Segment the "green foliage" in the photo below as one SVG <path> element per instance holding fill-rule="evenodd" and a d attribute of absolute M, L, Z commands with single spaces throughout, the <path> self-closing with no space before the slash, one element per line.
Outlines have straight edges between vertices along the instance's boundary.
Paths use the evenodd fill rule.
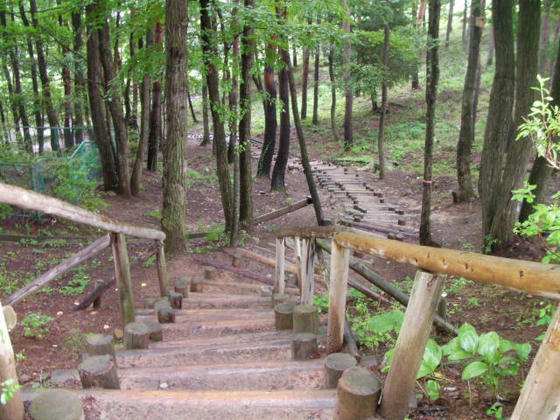
<path fill-rule="evenodd" d="M 55 319 L 54 317 L 48 316 L 40 312 L 34 312 L 25 317 L 21 322 L 24 329 L 24 336 L 33 338 L 42 339 L 45 334 L 49 332 L 49 328 L 47 326 L 51 321 Z"/>
<path fill-rule="evenodd" d="M 15 379 L 8 379 L 0 384 L 1 393 L 0 396 L 0 404 L 5 405 L 13 398 L 15 392 L 16 392 L 23 387 L 18 384 Z"/>
<path fill-rule="evenodd" d="M 147 268 L 151 266 L 156 262 L 157 256 L 154 254 L 145 260 L 142 264 L 143 267 Z"/>
<path fill-rule="evenodd" d="M 213 184 L 217 183 L 217 176 L 215 172 L 211 171 L 207 168 L 208 173 L 202 173 L 195 170 L 191 168 L 187 168 L 187 187 L 198 185 L 204 185 L 209 183 Z"/>
<path fill-rule="evenodd" d="M 78 328 L 73 328 L 65 338 L 63 342 L 63 347 L 68 351 L 73 354 L 76 359 L 85 353 L 87 344 L 86 341 L 87 337 L 92 333 L 83 334 Z"/>
<path fill-rule="evenodd" d="M 380 343 L 388 341 L 394 342 L 402 324 L 404 317 L 404 313 L 397 309 L 382 313 L 378 315 L 370 315 L 366 301 L 359 298 L 355 305 L 356 314 L 352 319 L 352 330 L 359 338 L 361 343 L 366 346 L 372 348 L 377 347 Z"/>
<path fill-rule="evenodd" d="M 499 402 L 496 402 L 490 407 L 486 410 L 486 414 L 490 416 L 495 416 L 493 417 L 497 420 L 502 420 L 504 419 L 503 414 L 503 404 Z"/>
<path fill-rule="evenodd" d="M 148 210 L 147 215 L 155 218 L 159 220 L 163 219 L 162 218 L 162 215 L 160 210 L 159 209 L 155 209 L 150 211 L 149 212 Z"/>
<path fill-rule="evenodd" d="M 324 314 L 328 313 L 329 301 L 329 296 L 327 292 L 326 294 L 325 294 L 321 296 L 314 295 L 313 298 L 313 302 L 314 306 L 318 309 L 319 313 L 324 313 Z"/>
<path fill-rule="evenodd" d="M 71 296 L 80 295 L 84 291 L 87 286 L 89 282 L 89 275 L 85 271 L 85 267 L 79 267 L 76 274 L 74 274 L 72 279 L 68 283 L 67 285 L 60 289 L 60 293 L 67 296 Z"/>

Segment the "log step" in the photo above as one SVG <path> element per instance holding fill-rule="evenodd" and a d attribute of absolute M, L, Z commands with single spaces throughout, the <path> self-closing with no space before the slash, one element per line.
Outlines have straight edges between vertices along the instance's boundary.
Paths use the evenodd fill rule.
<path fill-rule="evenodd" d="M 265 297 L 245 295 L 208 295 L 203 297 L 194 296 L 184 300 L 183 305 L 183 309 L 204 308 L 247 308 L 252 307 L 271 308 L 271 302 L 270 297 Z M 194 293 L 190 295 L 198 295 Z"/>
<path fill-rule="evenodd" d="M 106 420 L 123 419 L 136 419 L 195 420 L 223 419 L 234 420 L 256 419 L 265 420 L 301 420 L 306 419 L 325 420 L 333 418 L 335 403 L 335 390 L 311 390 L 305 393 L 300 390 L 265 391 L 123 391 L 89 390 L 87 391 L 73 391 L 83 399 L 86 419 Z"/>

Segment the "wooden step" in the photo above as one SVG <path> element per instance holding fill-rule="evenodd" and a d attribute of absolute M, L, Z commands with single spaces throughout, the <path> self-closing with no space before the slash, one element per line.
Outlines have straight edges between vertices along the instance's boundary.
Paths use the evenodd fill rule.
<path fill-rule="evenodd" d="M 188 298 L 183 300 L 183 308 L 187 309 L 198 308 L 248 308 L 253 307 L 268 308 L 272 308 L 271 298 L 269 297 L 254 296 L 248 295 L 223 295 L 213 294 L 215 295 L 197 294 L 193 294 Z"/>
<path fill-rule="evenodd" d="M 335 390 L 311 390 L 305 393 L 300 390 L 263 391 L 124 391 L 96 390 L 73 391 L 84 400 L 85 419 L 90 420 L 140 419 L 161 420 L 210 420 L 214 419 L 243 420 L 251 419 L 268 420 L 301 420 L 306 419 L 325 420 L 333 418 L 335 403 Z M 35 392 L 23 394 L 28 400 L 32 398 Z"/>
<path fill-rule="evenodd" d="M 273 318 L 274 314 L 271 308 L 259 309 L 248 308 L 214 309 L 199 308 L 197 309 L 188 309 L 176 310 L 176 323 L 199 321 L 226 320 L 237 319 L 239 320 Z M 154 319 L 155 315 L 154 311 L 152 311 L 148 314 L 137 315 L 136 320 L 141 322 L 150 319 Z"/>

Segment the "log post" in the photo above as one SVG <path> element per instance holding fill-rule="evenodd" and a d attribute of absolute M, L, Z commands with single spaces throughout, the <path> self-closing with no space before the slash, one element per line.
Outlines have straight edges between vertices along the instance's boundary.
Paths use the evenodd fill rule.
<path fill-rule="evenodd" d="M 545 337 L 538 351 L 527 376 L 525 380 L 525 384 L 510 420 L 536 419 L 549 420 L 556 420 L 560 413 L 560 372 L 558 371 L 560 366 L 560 309 L 557 309 L 552 321 L 549 326 Z"/>
<path fill-rule="evenodd" d="M 328 389 L 336 388 L 339 380 L 345 370 L 353 367 L 357 366 L 357 360 L 351 355 L 347 353 L 333 353 L 326 357 L 325 362 L 325 387 Z"/>
<path fill-rule="evenodd" d="M 291 347 L 293 360 L 307 360 L 315 358 L 318 352 L 317 335 L 309 333 L 298 333 L 293 336 Z"/>
<path fill-rule="evenodd" d="M 173 309 L 181 309 L 182 307 L 182 301 L 183 297 L 182 293 L 176 292 L 170 292 L 169 297 L 170 304 Z"/>
<path fill-rule="evenodd" d="M 282 295 L 285 293 L 285 238 L 276 238 L 276 253 L 275 276 L 275 292 Z"/>
<path fill-rule="evenodd" d="M 1 303 L 0 304 L 0 383 L 7 381 L 11 381 L 11 386 L 18 386 L 18 380 L 16 370 L 16 365 L 12 346 L 6 322 L 4 316 Z M 12 398 L 4 405 L 0 404 L 0 418 L 8 420 L 22 420 L 24 417 L 24 407 L 20 392 L 19 390 L 14 393 Z"/>
<path fill-rule="evenodd" d="M 188 298 L 189 297 L 190 287 L 190 279 L 187 277 L 181 277 L 175 281 L 175 285 L 174 286 L 175 292 L 180 293 L 184 298 Z"/>
<path fill-rule="evenodd" d="M 380 415 L 389 420 L 402 420 L 407 414 L 409 410 L 409 402 L 414 390 L 416 376 L 421 363 L 443 286 L 445 275 L 435 275 L 419 270 L 416 274 L 410 300 L 406 310 L 402 327 L 396 343 L 392 364 L 384 386 Z"/>
<path fill-rule="evenodd" d="M 133 293 L 131 282 L 131 278 L 129 260 L 126 245 L 125 235 L 122 233 L 111 233 L 111 242 L 114 260 L 115 270 L 115 277 L 117 281 L 120 299 L 122 319 L 124 325 L 135 321 L 135 315 Z"/>
<path fill-rule="evenodd" d="M 150 341 L 155 342 L 164 340 L 163 339 L 163 333 L 161 324 L 158 321 L 154 320 L 148 320 L 143 322 L 143 323 L 148 329 L 149 337 Z"/>
<path fill-rule="evenodd" d="M 164 245 L 162 240 L 156 240 L 157 252 L 157 267 L 160 292 L 161 297 L 167 296 L 169 293 L 169 285 L 168 278 L 167 265 L 165 256 Z"/>
<path fill-rule="evenodd" d="M 111 355 L 104 355 L 102 356 L 97 356 L 89 357 L 79 365 L 78 370 L 81 382 L 84 389 L 95 387 L 99 387 L 107 389 L 120 389 L 120 385 L 115 362 Z"/>
<path fill-rule="evenodd" d="M 317 309 L 313 305 L 307 304 L 301 304 L 295 306 L 293 312 L 293 333 L 307 333 L 318 334 L 319 326 L 319 315 Z"/>
<path fill-rule="evenodd" d="M 149 340 L 150 332 L 148 326 L 143 323 L 132 322 L 126 325 L 124 331 L 124 343 L 126 349 L 147 349 L 149 345 Z"/>
<path fill-rule="evenodd" d="M 277 330 L 289 330 L 293 329 L 293 311 L 296 304 L 290 303 L 282 303 L 275 306 L 274 310 L 275 314 L 275 326 Z"/>
<path fill-rule="evenodd" d="M 196 277 L 192 277 L 190 283 L 190 292 L 197 293 L 202 293 L 203 291 L 204 282 L 202 278 Z"/>
<path fill-rule="evenodd" d="M 315 252 L 314 239 L 306 239 L 302 241 L 301 283 L 301 304 L 313 304 L 314 282 L 314 268 Z"/>
<path fill-rule="evenodd" d="M 335 420 L 360 420 L 373 419 L 376 413 L 377 405 L 381 388 L 381 384 L 375 375 L 366 369 L 361 367 L 351 367 L 344 372 L 338 382 L 337 389 L 337 396 Z"/>
<path fill-rule="evenodd" d="M 89 356 L 95 356 L 108 354 L 114 357 L 115 353 L 113 337 L 109 335 L 95 334 L 86 338 L 86 351 Z"/>
<path fill-rule="evenodd" d="M 335 241 L 332 241 L 331 263 L 330 276 L 329 299 L 328 325 L 327 340 L 327 354 L 339 352 L 343 345 L 346 305 L 346 297 L 348 277 L 350 250 L 347 248 L 339 246 Z"/>
<path fill-rule="evenodd" d="M 204 278 L 207 280 L 215 280 L 217 276 L 218 273 L 215 267 L 209 266 L 204 268 Z"/>
<path fill-rule="evenodd" d="M 33 420 L 51 420 L 55 419 L 74 420 L 84 420 L 84 415 L 81 398 L 76 394 L 68 390 L 56 389 L 50 389 L 39 393 L 32 401 L 30 407 L 30 415 Z"/>

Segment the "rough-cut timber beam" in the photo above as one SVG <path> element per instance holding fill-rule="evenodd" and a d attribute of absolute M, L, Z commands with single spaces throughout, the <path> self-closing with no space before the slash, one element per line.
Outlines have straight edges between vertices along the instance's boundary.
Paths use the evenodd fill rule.
<path fill-rule="evenodd" d="M 317 226 L 306 228 L 288 228 L 279 230 L 275 233 L 277 238 L 290 237 L 297 237 L 305 239 L 310 238 L 321 238 L 328 239 L 332 238 L 335 234 L 342 231 L 344 229 L 334 226 L 331 225 L 327 226 Z"/>
<path fill-rule="evenodd" d="M 543 297 L 560 300 L 560 266 L 484 255 L 470 252 L 428 247 L 390 240 L 365 236 L 346 232 L 341 232 L 334 237 L 334 241 L 340 246 L 367 253 L 384 259 L 411 265 L 433 273 L 439 273 L 459 276 L 482 283 L 495 284 Z"/>
<path fill-rule="evenodd" d="M 108 217 L 94 213 L 79 207 L 51 197 L 15 186 L 0 183 L 0 202 L 12 205 L 17 207 L 40 212 L 70 220 L 74 222 L 83 224 L 108 231 L 118 233 L 122 233 L 137 237 L 156 240 L 165 240 L 165 234 L 161 231 L 154 229 L 139 227 L 116 221 Z"/>
<path fill-rule="evenodd" d="M 305 199 L 297 202 L 291 205 L 263 215 L 256 217 L 253 222 L 255 225 L 261 223 L 275 219 L 284 215 L 300 209 L 307 206 L 307 205 L 312 204 L 313 201 L 311 197 L 308 197 Z"/>
<path fill-rule="evenodd" d="M 4 305 L 13 305 L 32 293 L 37 291 L 62 274 L 71 268 L 77 266 L 110 246 L 110 236 L 107 234 L 98 239 L 94 242 L 73 255 L 34 280 L 30 283 L 9 296 L 3 301 Z"/>

